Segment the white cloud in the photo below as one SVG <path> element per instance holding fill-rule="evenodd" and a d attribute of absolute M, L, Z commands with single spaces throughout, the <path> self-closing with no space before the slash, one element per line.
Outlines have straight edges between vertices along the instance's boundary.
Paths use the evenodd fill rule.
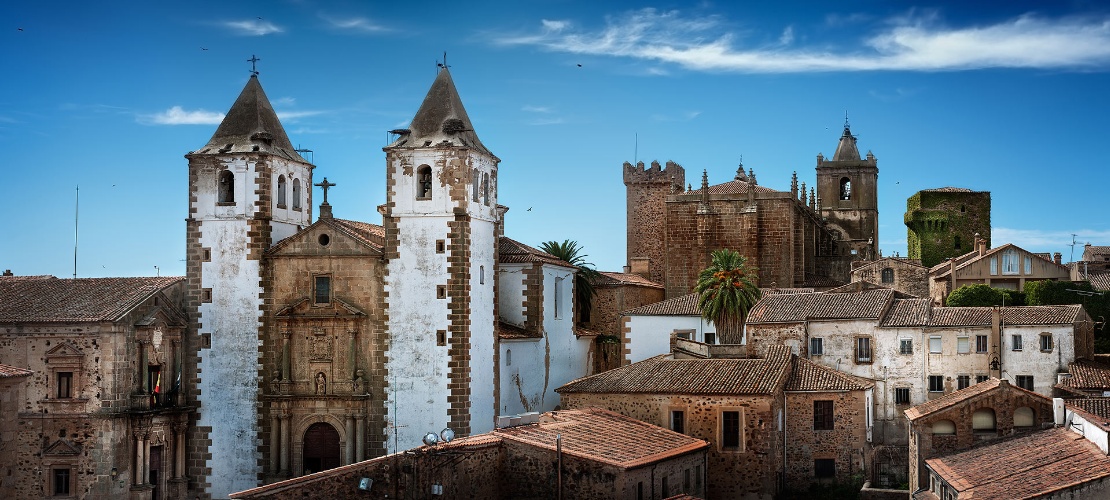
<path fill-rule="evenodd" d="M 680 66 L 690 70 L 756 73 L 788 73 L 844 71 L 951 71 L 990 68 L 1062 68 L 1067 69 L 1104 68 L 1110 65 L 1110 17 L 1089 17 L 1053 18 L 1025 15 L 990 25 L 955 27 L 944 26 L 935 12 L 911 12 L 907 15 L 870 23 L 875 28 L 872 35 L 847 46 L 831 47 L 828 41 L 822 41 L 818 47 L 796 46 L 788 49 L 781 44 L 795 42 L 794 28 L 790 27 L 779 36 L 780 45 L 764 46 L 743 43 L 736 34 L 721 29 L 722 24 L 717 17 L 688 18 L 675 11 L 660 12 L 650 8 L 631 12 L 619 17 L 607 17 L 603 28 L 594 31 L 574 30 L 568 22 L 543 20 L 541 29 L 534 33 L 505 36 L 497 40 L 498 44 L 539 46 L 557 52 L 638 59 Z"/>
<path fill-rule="evenodd" d="M 541 113 L 552 113 L 552 108 L 544 106 L 524 105 L 521 110 L 526 112 Z"/>
<path fill-rule="evenodd" d="M 180 106 L 174 106 L 167 110 L 159 113 L 148 115 L 141 115 L 136 118 L 140 123 L 162 125 L 209 125 L 218 124 L 225 118 L 223 113 L 202 110 L 186 111 Z"/>
<path fill-rule="evenodd" d="M 364 33 L 379 33 L 391 31 L 390 29 L 382 25 L 376 23 L 369 19 L 363 17 L 347 18 L 337 18 L 321 15 L 320 17 L 336 28 L 341 30 L 354 31 Z"/>
<path fill-rule="evenodd" d="M 281 121 L 295 122 L 300 118 L 322 114 L 324 111 L 277 111 L 276 114 Z"/>
<path fill-rule="evenodd" d="M 561 118 L 542 118 L 540 119 L 535 119 L 527 122 L 529 125 L 538 126 L 555 125 L 565 123 L 565 120 Z"/>
<path fill-rule="evenodd" d="M 225 27 L 232 29 L 242 35 L 258 36 L 262 36 L 274 33 L 280 33 L 285 30 L 268 21 L 255 19 L 257 20 L 229 21 L 223 23 Z"/>
<path fill-rule="evenodd" d="M 996 247 L 1006 243 L 1011 243 L 1031 251 L 1061 251 L 1064 255 L 1066 261 L 1069 257 L 1072 234 L 1076 235 L 1075 259 L 1082 255 L 1082 246 L 1088 242 L 1096 245 L 1110 241 L 1110 230 L 1073 229 L 1069 230 L 1047 230 L 994 227 L 991 231 L 991 246 Z"/>
<path fill-rule="evenodd" d="M 282 97 L 272 101 L 272 104 L 289 106 L 290 105 L 294 105 L 297 100 L 293 97 Z"/>

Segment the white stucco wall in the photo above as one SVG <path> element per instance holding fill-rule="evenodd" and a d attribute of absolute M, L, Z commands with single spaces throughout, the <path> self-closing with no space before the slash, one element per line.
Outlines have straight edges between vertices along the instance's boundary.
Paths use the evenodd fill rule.
<path fill-rule="evenodd" d="M 630 331 L 628 335 L 628 348 L 630 352 L 627 362 L 632 363 L 670 352 L 670 335 L 677 330 L 694 330 L 694 341 L 704 342 L 706 331 L 715 332 L 715 328 L 712 323 L 708 322 L 699 316 L 637 316 L 625 316 Z"/>
<path fill-rule="evenodd" d="M 523 306 L 525 288 L 524 281 L 524 270 L 530 268 L 533 264 L 509 264 L 501 263 L 498 268 L 498 314 L 504 321 L 517 326 L 522 326 L 525 322 L 525 315 Z"/>
<path fill-rule="evenodd" d="M 472 218 L 471 243 L 472 268 L 470 273 L 471 281 L 471 348 L 470 365 L 471 435 L 492 431 L 496 424 L 497 406 L 494 394 L 496 370 L 494 355 L 495 343 L 495 312 L 494 282 L 497 278 L 494 255 L 496 236 L 496 226 L 490 221 Z"/>
<path fill-rule="evenodd" d="M 1075 358 L 1075 349 L 1073 325 L 1063 325 L 1016 326 L 1004 325 L 1002 334 L 1003 348 L 1001 353 L 1002 373 L 1003 377 L 1016 385 L 1016 377 L 1020 375 L 1033 375 L 1035 392 L 1050 397 L 1052 396 L 1052 386 L 1057 382 L 1057 374 L 1068 370 L 1068 366 Z M 1053 339 L 1052 351 L 1040 351 L 1040 337 L 1042 333 L 1051 335 Z M 1012 348 L 1012 335 L 1022 335 L 1022 350 L 1016 352 Z"/>

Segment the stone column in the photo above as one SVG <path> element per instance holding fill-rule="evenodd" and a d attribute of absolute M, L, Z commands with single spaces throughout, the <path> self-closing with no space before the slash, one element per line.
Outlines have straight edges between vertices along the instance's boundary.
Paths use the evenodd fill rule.
<path fill-rule="evenodd" d="M 366 425 L 365 418 L 365 414 L 361 413 L 356 414 L 356 426 L 355 439 L 356 449 L 356 461 L 360 462 L 366 459 L 365 454 L 365 431 Z"/>
<path fill-rule="evenodd" d="M 149 469 L 150 447 L 150 435 L 149 432 L 143 436 L 143 463 L 142 470 L 143 478 L 142 483 L 147 484 L 149 480 Z"/>
<path fill-rule="evenodd" d="M 175 443 L 174 446 L 175 457 L 173 467 L 173 479 L 179 479 L 183 478 L 185 465 L 185 433 L 187 424 L 183 422 L 176 422 L 173 427 Z"/>
<path fill-rule="evenodd" d="M 354 463 L 355 455 L 355 426 L 354 415 L 351 413 L 347 413 L 345 422 L 346 426 L 345 460 L 344 465 Z"/>
<path fill-rule="evenodd" d="M 283 340 L 281 355 L 282 380 L 288 382 L 292 380 L 291 371 L 291 330 L 287 329 L 282 332 Z"/>
<path fill-rule="evenodd" d="M 135 465 L 134 470 L 134 485 L 141 485 L 146 483 L 146 473 L 145 469 L 146 465 L 147 442 L 145 433 L 137 433 L 136 438 Z"/>
<path fill-rule="evenodd" d="M 281 420 L 280 415 L 276 406 L 271 406 L 270 450 L 270 455 L 269 466 L 271 475 L 279 473 L 279 456 L 281 452 Z"/>
<path fill-rule="evenodd" d="M 291 471 L 290 466 L 290 454 L 292 445 L 291 438 L 291 415 L 287 410 L 282 412 L 281 425 L 281 432 L 280 473 L 283 475 L 289 475 Z"/>

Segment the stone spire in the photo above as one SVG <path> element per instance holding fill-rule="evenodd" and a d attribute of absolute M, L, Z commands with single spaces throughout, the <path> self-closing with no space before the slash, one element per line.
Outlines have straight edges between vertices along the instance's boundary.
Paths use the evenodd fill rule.
<path fill-rule="evenodd" d="M 814 188 L 810 188 L 810 205 L 815 211 L 819 205 L 819 201 L 816 195 Z"/>
<path fill-rule="evenodd" d="M 467 114 L 447 68 L 441 68 L 436 78 L 412 121 L 409 129 L 397 131 L 402 135 L 388 147 L 431 147 L 447 143 L 451 145 L 471 148 L 487 154 L 492 154 L 480 141 Z"/>
<path fill-rule="evenodd" d="M 757 185 L 757 182 L 755 174 L 753 169 L 749 168 L 749 170 L 748 175 L 750 184 L 753 186 Z"/>
<path fill-rule="evenodd" d="M 273 154 L 300 162 L 305 162 L 295 151 L 259 82 L 258 76 L 253 74 L 207 144 L 194 153 L 205 154 L 240 153 L 260 152 Z"/>
<path fill-rule="evenodd" d="M 798 180 L 796 171 L 794 171 L 792 175 L 791 188 L 792 197 L 797 198 L 798 194 Z"/>
<path fill-rule="evenodd" d="M 703 169 L 702 181 L 701 185 L 700 200 L 698 209 L 698 213 L 708 213 L 710 209 L 709 200 L 709 188 L 707 170 Z"/>
<path fill-rule="evenodd" d="M 834 161 L 853 160 L 858 162 L 861 158 L 856 143 L 856 139 L 851 133 L 849 123 L 845 122 L 844 130 L 832 159 Z"/>

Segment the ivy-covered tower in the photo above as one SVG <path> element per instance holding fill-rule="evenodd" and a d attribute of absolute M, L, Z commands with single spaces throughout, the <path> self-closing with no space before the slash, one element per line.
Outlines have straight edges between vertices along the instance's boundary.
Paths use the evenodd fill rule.
<path fill-rule="evenodd" d="M 920 259 L 922 264 L 931 267 L 949 258 L 958 256 L 974 250 L 976 235 L 985 240 L 987 248 L 991 248 L 991 228 L 990 215 L 991 205 L 990 192 L 954 187 L 921 190 L 908 198 L 904 220 L 907 227 L 908 258 Z"/>

